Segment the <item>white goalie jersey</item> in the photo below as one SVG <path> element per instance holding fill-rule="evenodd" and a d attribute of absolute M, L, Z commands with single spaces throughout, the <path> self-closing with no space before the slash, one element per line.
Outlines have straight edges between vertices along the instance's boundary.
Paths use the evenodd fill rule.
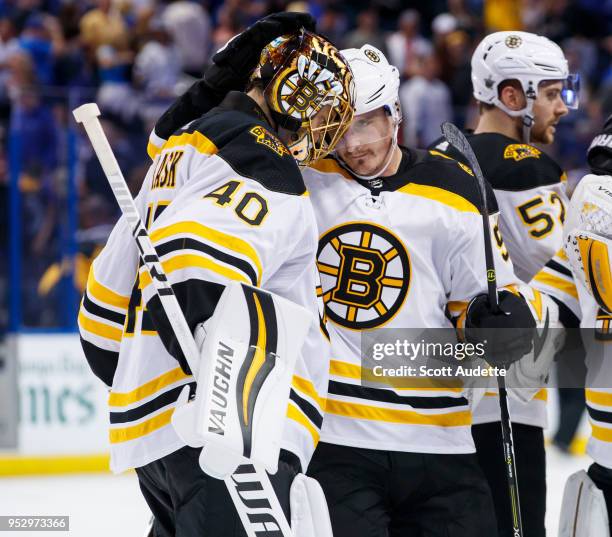
<path fill-rule="evenodd" d="M 221 106 L 152 148 L 155 158 L 136 202 L 165 271 L 191 329 L 211 316 L 226 283 L 233 280 L 268 290 L 306 308 L 318 319 L 321 314 L 316 289 L 319 281 L 315 263 L 317 240 L 313 211 L 300 172 L 283 144 L 254 113 L 254 103 L 242 94 L 231 94 Z M 146 464 L 185 446 L 170 424 L 178 396 L 185 385 L 196 386 L 156 295 L 147 269 L 139 265 L 138 251 L 124 219 L 120 220 L 100 255 L 94 260 L 79 314 L 79 326 L 85 354 L 95 373 L 109 386 L 111 469 L 116 472 Z M 313 323 L 296 363 L 280 446 L 298 456 L 305 471 L 319 438 L 328 379 L 329 347 L 318 323 Z"/>
<path fill-rule="evenodd" d="M 374 449 L 435 453 L 464 453 L 475 452 L 470 428 L 472 421 L 470 405 L 460 379 L 448 387 L 421 379 L 419 385 L 388 377 L 378 379 L 363 361 L 361 342 L 363 337 L 376 337 L 387 329 L 424 328 L 453 329 L 455 323 L 461 327 L 468 301 L 476 295 L 486 292 L 486 272 L 483 242 L 482 218 L 477 208 L 479 197 L 476 184 L 469 168 L 451 159 L 406 150 L 397 175 L 378 180 L 381 190 L 375 197 L 364 183 L 352 177 L 331 157 L 304 171 L 304 177 L 312 199 L 320 234 L 318 262 L 332 348 L 329 387 L 321 440 L 337 444 Z M 504 258 L 505 247 L 502 240 L 494 250 L 499 287 L 515 283 L 511 262 Z M 492 213 L 493 228 L 498 215 Z M 496 207 L 491 195 L 490 206 Z"/>

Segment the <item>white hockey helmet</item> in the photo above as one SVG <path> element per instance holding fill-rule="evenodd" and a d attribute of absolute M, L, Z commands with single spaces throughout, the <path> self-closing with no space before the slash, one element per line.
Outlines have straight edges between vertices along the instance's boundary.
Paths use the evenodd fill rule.
<path fill-rule="evenodd" d="M 478 101 L 496 106 L 512 117 L 523 117 L 524 131 L 528 135 L 534 119 L 532 113 L 533 103 L 537 96 L 539 82 L 546 80 L 558 80 L 563 82 L 562 99 L 568 108 L 578 108 L 579 76 L 569 73 L 567 61 L 561 49 L 557 44 L 545 37 L 530 33 L 518 31 L 504 31 L 490 34 L 483 39 L 474 51 L 471 62 L 471 74 L 474 96 Z M 522 110 L 514 111 L 507 108 L 500 100 L 498 90 L 500 83 L 508 80 L 518 80 L 527 98 L 527 104 Z"/>
<path fill-rule="evenodd" d="M 359 178 L 368 180 L 377 178 L 388 166 L 393 156 L 393 152 L 397 144 L 398 131 L 402 117 L 398 92 L 400 83 L 399 70 L 390 64 L 382 52 L 372 45 L 366 44 L 359 49 L 354 48 L 341 50 L 341 54 L 348 62 L 353 73 L 355 82 L 355 110 L 354 121 L 336 148 L 341 149 L 356 134 L 355 138 L 366 140 L 370 143 L 378 141 L 379 132 L 370 134 L 366 132 L 357 133 L 360 130 L 358 116 L 378 109 L 383 108 L 390 118 L 390 134 L 383 135 L 392 137 L 386 158 L 382 167 L 373 174 L 366 176 L 358 174 L 353 170 L 348 169 Z"/>
<path fill-rule="evenodd" d="M 372 45 L 366 44 L 359 49 L 354 48 L 341 50 L 341 54 L 349 62 L 356 84 L 355 116 L 366 113 L 381 107 L 386 107 L 389 114 L 397 122 L 401 121 L 401 114 L 398 94 L 400 82 L 399 71 L 395 66 L 390 65 L 383 53 Z"/>

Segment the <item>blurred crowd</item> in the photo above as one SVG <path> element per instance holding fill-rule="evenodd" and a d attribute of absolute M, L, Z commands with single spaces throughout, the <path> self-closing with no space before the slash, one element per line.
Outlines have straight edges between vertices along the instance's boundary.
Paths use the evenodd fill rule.
<path fill-rule="evenodd" d="M 570 71 L 579 72 L 582 78 L 581 108 L 563 120 L 553 151 L 573 178 L 582 175 L 585 150 L 593 134 L 612 110 L 612 0 L 431 0 L 427 2 L 400 0 L 320 0 L 289 2 L 268 0 L 0 0 L 0 230 L 0 326 L 6 326 L 8 296 L 9 220 L 10 181 L 18 187 L 12 194 L 21 201 L 13 221 L 21 222 L 19 239 L 21 288 L 16 290 L 22 308 L 17 324 L 30 327 L 63 326 L 59 310 L 67 305 L 62 289 L 72 285 L 77 295 L 83 287 L 90 259 L 105 240 L 119 212 L 93 153 L 74 128 L 69 110 L 84 102 L 95 100 L 103 112 L 105 128 L 130 187 L 136 192 L 147 169 L 146 142 L 150 129 L 163 110 L 199 76 L 212 54 L 227 40 L 267 13 L 284 10 L 309 11 L 318 21 L 318 30 L 341 48 L 358 47 L 367 42 L 381 49 L 400 70 L 402 81 L 400 92 L 404 118 L 401 135 L 405 145 L 424 146 L 438 137 L 440 123 L 449 119 L 462 126 L 473 124 L 477 110 L 471 97 L 470 60 L 473 49 L 484 34 L 498 30 L 520 29 L 546 35 L 562 46 L 570 62 Z"/>

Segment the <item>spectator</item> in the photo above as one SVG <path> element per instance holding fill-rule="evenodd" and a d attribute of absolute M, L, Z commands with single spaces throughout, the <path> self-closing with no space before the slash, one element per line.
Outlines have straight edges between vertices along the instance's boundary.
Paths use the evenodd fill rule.
<path fill-rule="evenodd" d="M 101 45 L 107 45 L 111 46 L 115 49 L 120 51 L 127 50 L 129 43 L 129 37 L 126 24 L 118 10 L 112 6 L 112 0 L 97 0 L 98 7 L 85 14 L 81 20 L 80 25 L 81 40 L 93 55 Z"/>
<path fill-rule="evenodd" d="M 175 92 L 181 73 L 181 65 L 180 56 L 177 49 L 168 33 L 164 29 L 159 19 L 153 19 L 150 24 L 150 39 L 143 47 L 135 58 L 134 67 L 135 79 L 142 89 L 143 95 L 141 114 L 144 121 L 152 128 L 156 120 L 168 107 L 176 97 Z"/>
<path fill-rule="evenodd" d="M 403 126 L 404 144 L 413 147 L 425 147 L 440 137 L 440 126 L 442 122 L 452 120 L 452 112 L 450 91 L 445 84 L 438 79 L 440 69 L 438 60 L 433 51 L 417 57 L 415 75 L 400 87 L 399 93 L 404 119 Z"/>
<path fill-rule="evenodd" d="M 212 32 L 209 16 L 199 4 L 185 0 L 171 1 L 161 15 L 164 27 L 178 48 L 183 69 L 186 73 L 199 78 L 210 53 Z"/>
<path fill-rule="evenodd" d="M 390 35 L 386 40 L 386 44 L 389 55 L 390 63 L 398 68 L 403 78 L 408 78 L 413 75 L 415 58 L 427 54 L 432 48 L 430 42 L 421 36 L 419 32 L 420 20 L 420 14 L 415 10 L 411 9 L 403 12 L 400 17 L 398 30 Z"/>
<path fill-rule="evenodd" d="M 365 44 L 370 44 L 377 48 L 386 55 L 387 54 L 385 40 L 379 27 L 378 13 L 373 8 L 360 12 L 357 18 L 357 28 L 348 34 L 344 43 L 344 48 L 359 48 Z"/>

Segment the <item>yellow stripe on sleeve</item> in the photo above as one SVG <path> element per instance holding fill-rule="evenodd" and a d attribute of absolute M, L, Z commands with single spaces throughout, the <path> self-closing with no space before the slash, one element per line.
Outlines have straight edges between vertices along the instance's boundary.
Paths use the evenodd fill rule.
<path fill-rule="evenodd" d="M 586 389 L 585 392 L 587 402 L 590 402 L 599 405 L 612 407 L 612 393 L 606 392 L 601 392 L 595 391 L 591 389 Z"/>
<path fill-rule="evenodd" d="M 93 267 L 92 267 L 89 273 L 87 284 L 87 292 L 89 296 L 94 298 L 100 302 L 119 308 L 127 309 L 130 297 L 119 294 L 106 287 L 97 281 L 94 274 Z"/>
<path fill-rule="evenodd" d="M 287 412 L 286 416 L 290 419 L 294 420 L 308 430 L 313 440 L 314 446 L 316 447 L 319 441 L 320 436 L 319 432 L 302 412 L 302 411 L 293 404 L 289 403 L 287 408 Z"/>
<path fill-rule="evenodd" d="M 116 444 L 136 439 L 147 435 L 161 428 L 170 424 L 174 408 L 171 408 L 137 425 L 120 428 L 111 428 L 109 431 L 109 439 L 111 444 Z"/>
<path fill-rule="evenodd" d="M 126 406 L 132 404 L 152 395 L 166 387 L 180 381 L 191 377 L 184 373 L 180 367 L 177 367 L 128 392 L 110 392 L 108 403 L 110 407 Z"/>
<path fill-rule="evenodd" d="M 224 248 L 240 254 L 247 257 L 257 269 L 257 286 L 261 286 L 261 279 L 263 271 L 262 264 L 256 251 L 253 246 L 246 241 L 237 237 L 203 225 L 194 221 L 181 222 L 157 229 L 151 232 L 150 236 L 153 243 L 156 243 L 162 240 L 176 235 L 185 234 L 195 235 L 210 242 L 217 244 Z"/>
<path fill-rule="evenodd" d="M 225 278 L 242 282 L 251 285 L 252 283 L 250 279 L 242 273 L 215 262 L 208 258 L 195 254 L 177 255 L 161 263 L 166 275 L 173 273 L 178 270 L 190 268 L 199 268 L 213 272 Z M 150 285 L 152 280 L 148 271 L 145 267 L 140 275 L 140 288 L 143 289 Z"/>
<path fill-rule="evenodd" d="M 592 431 L 592 435 L 595 439 L 606 442 L 612 442 L 612 429 L 602 427 L 591 423 Z"/>
<path fill-rule="evenodd" d="M 578 300 L 578 294 L 575 285 L 571 282 L 565 280 L 559 277 L 555 276 L 543 271 L 541 271 L 534 276 L 533 280 L 543 284 L 557 289 Z"/>
<path fill-rule="evenodd" d="M 123 330 L 94 320 L 87 317 L 81 312 L 79 312 L 78 319 L 78 324 L 82 329 L 95 335 L 101 337 L 119 342 L 122 340 Z"/>
<path fill-rule="evenodd" d="M 323 411 L 325 402 L 323 398 L 320 397 L 315 388 L 312 382 L 297 375 L 293 375 L 292 381 L 292 385 L 297 391 L 302 393 L 306 395 L 315 401 Z"/>

